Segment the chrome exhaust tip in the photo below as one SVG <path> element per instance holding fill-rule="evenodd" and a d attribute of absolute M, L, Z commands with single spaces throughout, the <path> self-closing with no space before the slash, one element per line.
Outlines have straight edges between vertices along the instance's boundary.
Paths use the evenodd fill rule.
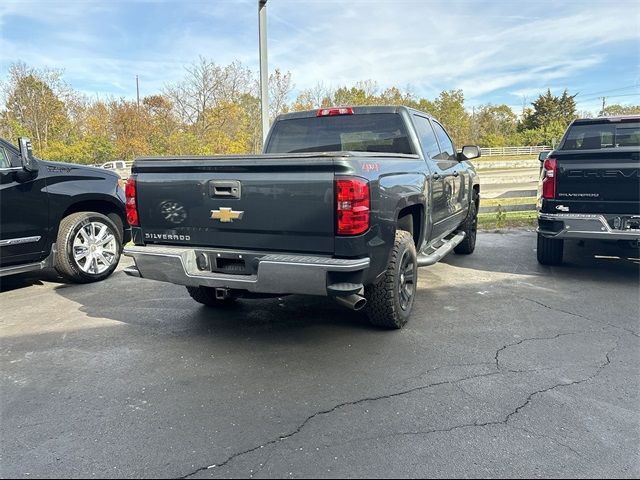
<path fill-rule="evenodd" d="M 334 297 L 335 301 L 339 304 L 343 306 L 352 310 L 357 311 L 362 310 L 366 306 L 367 300 L 363 296 L 356 294 L 352 294 L 348 296 L 340 296 Z"/>

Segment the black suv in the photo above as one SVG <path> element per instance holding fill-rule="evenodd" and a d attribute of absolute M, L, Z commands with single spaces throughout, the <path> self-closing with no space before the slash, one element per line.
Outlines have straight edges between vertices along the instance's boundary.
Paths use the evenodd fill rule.
<path fill-rule="evenodd" d="M 83 283 L 102 280 L 114 272 L 119 260 L 123 243 L 128 240 L 129 231 L 125 212 L 123 184 L 119 176 L 106 170 L 72 164 L 44 161 L 33 157 L 29 140 L 25 138 L 19 138 L 19 149 L 0 138 L 0 277 L 13 274 L 53 267 L 64 277 L 71 281 Z"/>

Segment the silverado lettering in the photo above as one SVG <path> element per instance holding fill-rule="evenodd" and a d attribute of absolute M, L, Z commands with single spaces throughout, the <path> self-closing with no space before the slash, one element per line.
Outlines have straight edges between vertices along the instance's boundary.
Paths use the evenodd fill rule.
<path fill-rule="evenodd" d="M 187 235 L 167 234 L 161 234 L 151 233 L 145 232 L 144 235 L 145 239 L 150 240 L 170 240 L 189 241 L 191 237 Z"/>

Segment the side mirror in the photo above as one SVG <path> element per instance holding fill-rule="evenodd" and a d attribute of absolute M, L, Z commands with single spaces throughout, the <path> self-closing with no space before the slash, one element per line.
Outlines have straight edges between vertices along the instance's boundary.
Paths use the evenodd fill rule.
<path fill-rule="evenodd" d="M 460 161 L 470 160 L 481 157 L 481 151 L 479 147 L 475 145 L 464 145 L 462 151 L 458 155 L 459 162 Z"/>
<path fill-rule="evenodd" d="M 30 172 L 34 172 L 38 170 L 38 165 L 33 155 L 31 142 L 29 138 L 23 137 L 19 137 L 19 147 L 21 159 L 22 167 L 25 171 Z"/>
<path fill-rule="evenodd" d="M 544 161 L 550 153 L 550 151 L 543 151 L 538 154 L 538 159 L 540 162 L 544 162 Z"/>

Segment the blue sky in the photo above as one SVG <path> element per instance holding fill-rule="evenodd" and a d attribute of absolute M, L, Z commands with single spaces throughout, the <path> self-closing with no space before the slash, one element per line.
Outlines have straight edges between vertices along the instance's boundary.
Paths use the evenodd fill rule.
<path fill-rule="evenodd" d="M 335 87 L 372 78 L 383 88 L 390 85 L 409 87 L 417 96 L 433 98 L 443 89 L 463 89 L 469 106 L 487 103 L 506 103 L 519 112 L 525 97 L 529 102 L 548 88 L 558 94 L 565 88 L 577 96 L 579 110 L 597 111 L 604 95 L 607 103 L 640 104 L 640 2 L 623 0 L 609 1 L 566 0 L 561 2 L 386 0 L 268 0 L 269 67 L 292 72 L 296 92 L 320 82 Z M 3 0 L 0 4 L 0 78 L 4 79 L 10 63 L 21 60 L 32 66 L 64 69 L 64 77 L 74 88 L 91 95 L 135 98 L 135 74 L 140 76 L 141 96 L 155 93 L 183 76 L 184 67 L 201 55 L 223 65 L 237 59 L 257 72 L 258 66 L 257 0 L 156 1 L 92 0 L 29 1 Z"/>

